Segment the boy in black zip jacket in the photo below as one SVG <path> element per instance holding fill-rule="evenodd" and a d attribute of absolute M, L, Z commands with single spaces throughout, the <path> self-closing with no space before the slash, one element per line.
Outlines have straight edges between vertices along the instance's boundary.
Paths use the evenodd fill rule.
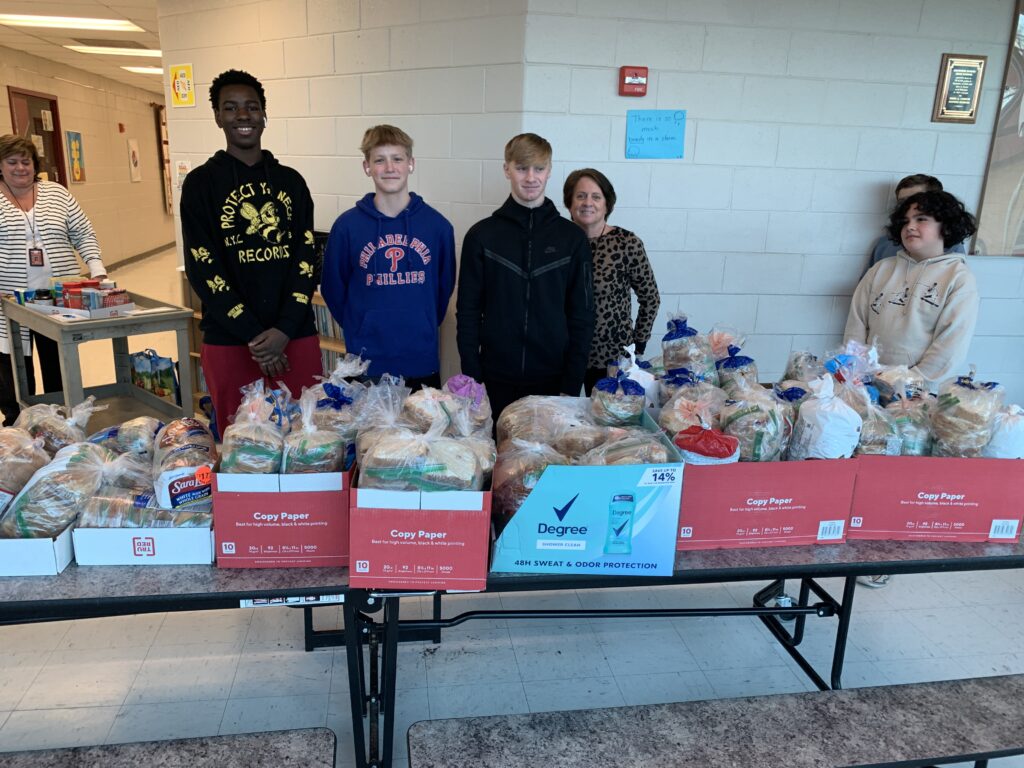
<path fill-rule="evenodd" d="M 504 204 L 489 217 L 475 224 L 466 234 L 462 248 L 457 299 L 457 339 L 463 373 L 485 383 L 495 419 L 509 403 L 528 395 L 580 394 L 594 325 L 591 252 L 583 231 L 560 214 L 544 193 L 551 170 L 552 147 L 544 138 L 528 132 L 512 138 L 505 147 L 504 171 L 512 192 Z"/>
<path fill-rule="evenodd" d="M 266 124 L 264 90 L 258 80 L 246 72 L 230 70 L 215 78 L 209 91 L 217 125 L 224 130 L 228 147 L 188 174 L 183 184 L 180 206 L 186 276 L 203 304 L 201 327 L 203 334 L 201 361 L 221 436 L 241 401 L 240 387 L 263 377 L 270 387 L 282 380 L 296 397 L 323 372 L 318 339 L 311 307 L 314 282 L 313 202 L 303 178 L 293 169 L 280 165 L 270 152 L 261 149 L 261 137 Z"/>

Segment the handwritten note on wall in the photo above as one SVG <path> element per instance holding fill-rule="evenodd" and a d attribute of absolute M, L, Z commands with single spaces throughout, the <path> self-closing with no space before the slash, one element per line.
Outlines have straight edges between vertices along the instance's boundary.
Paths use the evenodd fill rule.
<path fill-rule="evenodd" d="M 627 110 L 625 153 L 626 159 L 672 159 L 683 158 L 685 132 L 686 110 Z"/>

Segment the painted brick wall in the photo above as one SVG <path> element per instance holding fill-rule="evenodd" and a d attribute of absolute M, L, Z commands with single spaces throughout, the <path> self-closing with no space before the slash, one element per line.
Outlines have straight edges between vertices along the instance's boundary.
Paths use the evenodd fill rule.
<path fill-rule="evenodd" d="M 62 128 L 82 133 L 87 165 L 87 183 L 70 185 L 70 189 L 95 227 L 107 267 L 123 259 L 172 243 L 175 238 L 172 217 L 165 213 L 162 175 L 159 167 L 157 137 L 151 102 L 161 100 L 159 95 L 110 80 L 95 74 L 56 63 L 18 51 L 0 47 L 0 84 L 57 96 Z M 139 142 L 143 182 L 131 183 L 126 138 L 136 138 Z M 0 134 L 10 133 L 12 126 L 7 87 L 0 89 Z M 118 133 L 117 123 L 125 124 L 125 134 Z"/>
<path fill-rule="evenodd" d="M 1009 35 L 1013 0 L 668 0 L 275 0 L 247 3 L 218 0 L 159 1 L 165 63 L 193 62 L 201 106 L 170 112 L 172 155 L 199 163 L 224 144 L 203 95 L 214 75 L 231 66 L 248 68 L 267 84 L 270 121 L 264 145 L 305 175 L 315 198 L 317 228 L 328 228 L 335 217 L 369 189 L 356 147 L 366 126 L 392 120 L 415 137 L 418 162 L 411 186 L 453 221 L 458 237 L 508 195 L 499 160 L 506 138 L 525 128 L 546 135 L 555 148 L 555 168 L 548 195 L 558 203 L 564 176 L 573 168 L 591 164 L 607 172 L 620 198 L 613 221 L 637 232 L 647 244 L 663 293 L 661 324 L 671 311 L 686 311 L 700 328 L 720 321 L 742 328 L 766 378 L 779 374 L 791 349 L 823 350 L 839 342 L 850 296 L 883 221 L 895 181 L 910 172 L 934 173 L 973 210 L 977 208 Z M 979 329 L 970 355 L 983 376 L 1004 381 L 1016 401 L 1024 399 L 1024 262 L 1015 259 L 971 257 L 983 296 Z M 940 56 L 945 51 L 989 56 L 979 121 L 972 127 L 929 122 Z M 627 108 L 680 108 L 689 111 L 684 160 L 628 163 L 622 156 Z M 641 100 L 616 96 L 617 66 L 643 63 L 653 69 L 649 95 Z M 447 373 L 458 363 L 447 328 L 444 359 Z"/>

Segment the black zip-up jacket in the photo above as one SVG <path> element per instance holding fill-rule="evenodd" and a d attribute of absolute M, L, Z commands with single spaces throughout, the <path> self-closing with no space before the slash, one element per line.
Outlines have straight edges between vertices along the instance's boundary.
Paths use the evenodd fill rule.
<path fill-rule="evenodd" d="M 243 345 L 273 326 L 294 340 L 316 334 L 310 298 L 316 287 L 314 275 L 313 201 L 300 173 L 281 164 L 265 149 L 261 161 L 251 167 L 222 150 L 188 174 L 183 184 L 180 204 L 186 276 L 203 304 L 201 326 L 205 342 L 214 345 Z"/>
<path fill-rule="evenodd" d="M 457 339 L 463 373 L 478 379 L 521 385 L 558 378 L 562 392 L 576 395 L 582 386 L 594 325 L 591 250 L 582 228 L 561 216 L 549 198 L 534 210 L 518 204 L 511 197 L 491 216 L 475 224 L 465 235 L 461 256 L 457 304 Z"/>

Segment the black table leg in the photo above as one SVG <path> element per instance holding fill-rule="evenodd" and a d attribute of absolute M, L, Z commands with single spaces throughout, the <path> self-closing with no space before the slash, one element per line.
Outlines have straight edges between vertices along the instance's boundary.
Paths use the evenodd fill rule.
<path fill-rule="evenodd" d="M 855 594 L 856 576 L 845 576 L 843 595 L 837 611 L 838 623 L 830 680 L 832 689 L 837 690 L 842 688 L 841 679 L 848 637 L 850 623 L 852 616 L 854 594 Z"/>

